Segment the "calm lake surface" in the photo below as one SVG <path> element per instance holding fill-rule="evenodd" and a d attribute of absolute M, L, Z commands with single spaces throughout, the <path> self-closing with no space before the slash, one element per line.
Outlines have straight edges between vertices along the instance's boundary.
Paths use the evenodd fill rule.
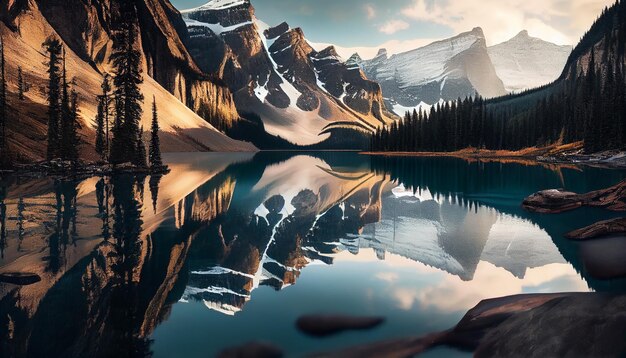
<path fill-rule="evenodd" d="M 105 356 L 212 357 L 224 349 L 254 341 L 270 342 L 294 357 L 380 340 L 420 335 L 449 328 L 482 299 L 522 293 L 577 291 L 626 291 L 626 242 L 619 238 L 585 243 L 569 242 L 561 236 L 568 231 L 618 215 L 601 209 L 583 209 L 560 215 L 529 214 L 519 207 L 523 197 L 541 189 L 560 188 L 581 192 L 612 186 L 626 177 L 624 170 L 531 165 L 526 163 L 479 163 L 450 158 L 373 158 L 352 153 L 171 154 L 166 157 L 173 172 L 161 178 L 125 176 L 74 181 L 4 179 L 0 184 L 0 274 L 27 273 L 41 281 L 19 285 L 0 278 L 0 357 L 94 357 Z M 306 337 L 295 328 L 294 322 L 302 315 L 315 313 L 386 317 L 386 322 L 374 330 L 344 333 L 324 339 Z M 469 356 L 467 352 L 438 348 L 425 356 Z"/>

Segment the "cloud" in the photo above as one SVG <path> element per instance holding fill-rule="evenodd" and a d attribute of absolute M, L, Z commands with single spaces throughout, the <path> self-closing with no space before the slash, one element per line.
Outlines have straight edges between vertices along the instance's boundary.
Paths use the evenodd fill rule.
<path fill-rule="evenodd" d="M 559 44 L 574 44 L 600 13 L 603 7 L 611 4 L 615 0 L 511 0 L 507 1 L 495 0 L 451 0 L 444 2 L 432 2 L 424 0 L 413 0 L 411 5 L 401 10 L 401 14 L 407 18 L 419 21 L 434 23 L 447 26 L 457 33 L 467 31 L 478 26 L 482 27 L 486 34 L 488 43 L 492 44 L 506 41 L 523 29 L 528 30 L 531 36 L 535 36 Z"/>
<path fill-rule="evenodd" d="M 373 5 L 369 4 L 365 4 L 367 5 L 364 5 L 364 10 L 368 19 L 374 19 L 376 16 L 376 10 Z"/>
<path fill-rule="evenodd" d="M 380 32 L 390 35 L 402 30 L 408 29 L 411 25 L 407 22 L 402 20 L 391 20 L 378 27 Z"/>

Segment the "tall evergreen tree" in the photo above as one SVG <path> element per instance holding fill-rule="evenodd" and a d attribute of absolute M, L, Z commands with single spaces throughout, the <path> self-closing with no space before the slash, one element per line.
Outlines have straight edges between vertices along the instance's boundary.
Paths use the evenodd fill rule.
<path fill-rule="evenodd" d="M 103 118 L 104 122 L 105 148 L 105 156 L 107 160 L 109 160 L 110 152 L 110 140 L 111 136 L 110 129 L 111 98 L 111 90 L 110 75 L 107 73 L 105 73 L 103 79 L 102 86 L 101 84 L 102 92 Z"/>
<path fill-rule="evenodd" d="M 95 121 L 96 125 L 96 136 L 95 147 L 96 151 L 102 159 L 106 159 L 106 144 L 105 135 L 104 112 L 104 102 L 102 96 L 99 96 L 97 100 L 97 112 Z"/>
<path fill-rule="evenodd" d="M 149 151 L 149 163 L 152 168 L 159 168 L 163 166 L 163 165 L 160 147 L 159 130 L 158 111 L 155 97 L 153 97 L 152 115 L 151 136 Z"/>
<path fill-rule="evenodd" d="M 61 87 L 61 98 L 60 137 L 60 157 L 65 160 L 72 160 L 75 143 L 74 138 L 75 125 L 72 110 L 71 98 L 69 85 L 67 77 L 66 56 L 65 50 L 63 48 L 62 53 Z"/>
<path fill-rule="evenodd" d="M 4 39 L 0 37 L 0 156 L 2 157 L 0 161 L 0 166 L 4 166 L 7 165 L 8 153 L 7 132 L 6 128 L 7 124 L 7 91 L 5 61 Z"/>
<path fill-rule="evenodd" d="M 48 106 L 48 120 L 47 143 L 47 156 L 48 160 L 58 157 L 60 153 L 60 141 L 61 95 L 61 82 L 60 67 L 62 46 L 60 40 L 54 37 L 51 37 L 45 41 L 43 45 L 48 55 L 48 75 L 49 75 L 47 96 Z"/>
<path fill-rule="evenodd" d="M 146 152 L 146 148 L 143 139 L 144 128 L 142 126 L 138 133 L 136 140 L 136 148 L 134 154 L 134 158 L 132 158 L 132 163 L 139 167 L 147 167 L 146 157 L 147 153 Z"/>
<path fill-rule="evenodd" d="M 22 67 L 18 65 L 18 75 L 17 79 L 18 83 L 18 98 L 23 101 L 25 98 L 24 94 L 26 90 Z"/>
<path fill-rule="evenodd" d="M 111 146 L 111 156 L 110 161 L 115 164 L 130 162 L 136 165 L 142 165 L 141 156 L 136 153 L 139 148 L 139 124 L 142 114 L 142 103 L 144 98 L 138 86 L 143 82 L 141 71 L 141 53 L 134 47 L 137 39 L 137 32 L 135 27 L 136 9 L 134 2 L 130 1 L 120 1 L 120 16 L 116 21 L 113 39 L 113 52 L 111 56 L 114 69 L 115 122 L 113 128 L 113 138 Z M 142 162 L 145 164 L 145 157 Z"/>
<path fill-rule="evenodd" d="M 73 87 L 70 94 L 70 122 L 64 141 L 70 143 L 68 150 L 66 159 L 70 160 L 74 163 L 78 162 L 79 156 L 79 152 L 80 140 L 78 132 L 81 128 L 78 113 L 78 104 L 79 98 L 78 94 Z"/>
<path fill-rule="evenodd" d="M 110 77 L 106 72 L 103 77 L 103 81 L 101 85 L 102 93 L 98 96 L 97 101 L 96 130 L 96 152 L 100 155 L 102 159 L 107 160 L 109 159 L 110 145 L 110 113 L 111 101 L 110 94 L 111 90 Z"/>

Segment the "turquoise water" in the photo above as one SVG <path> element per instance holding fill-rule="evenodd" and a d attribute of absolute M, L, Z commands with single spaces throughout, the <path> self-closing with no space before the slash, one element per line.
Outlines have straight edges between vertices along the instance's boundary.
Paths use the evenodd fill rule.
<path fill-rule="evenodd" d="M 254 341 L 272 343 L 290 356 L 301 356 L 380 340 L 421 335 L 453 327 L 465 313 L 482 299 L 520 293 L 578 291 L 623 291 L 626 286 L 621 240 L 586 243 L 569 242 L 562 237 L 565 232 L 618 215 L 599 209 L 583 209 L 560 215 L 533 215 L 520 209 L 521 199 L 537 190 L 560 187 L 580 192 L 606 187 L 623 180 L 626 172 L 608 169 L 544 166 L 525 163 L 478 163 L 449 158 L 373 158 L 352 153 L 327 153 L 170 154 L 167 158 L 173 172 L 161 178 L 123 176 L 72 181 L 4 179 L 0 192 L 1 246 L 0 273 L 17 272 L 36 274 L 42 281 L 23 286 L 0 282 L 0 348 L 3 356 L 64 357 L 101 356 L 211 357 L 225 349 Z M 294 327 L 301 315 L 318 313 L 386 317 L 385 324 L 368 331 L 348 332 L 322 339 L 305 336 Z M 425 354 L 429 357 L 467 356 L 471 354 L 441 347 Z"/>

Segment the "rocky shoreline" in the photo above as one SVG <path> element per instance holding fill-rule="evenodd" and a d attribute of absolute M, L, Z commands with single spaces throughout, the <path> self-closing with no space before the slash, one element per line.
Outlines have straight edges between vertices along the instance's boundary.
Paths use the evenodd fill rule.
<path fill-rule="evenodd" d="M 593 166 L 598 166 L 612 168 L 626 168 L 626 152 L 620 151 L 607 151 L 591 154 L 585 154 L 580 150 L 568 153 L 562 153 L 555 155 L 537 156 L 536 159 L 538 162 L 552 164 L 573 164 Z"/>

